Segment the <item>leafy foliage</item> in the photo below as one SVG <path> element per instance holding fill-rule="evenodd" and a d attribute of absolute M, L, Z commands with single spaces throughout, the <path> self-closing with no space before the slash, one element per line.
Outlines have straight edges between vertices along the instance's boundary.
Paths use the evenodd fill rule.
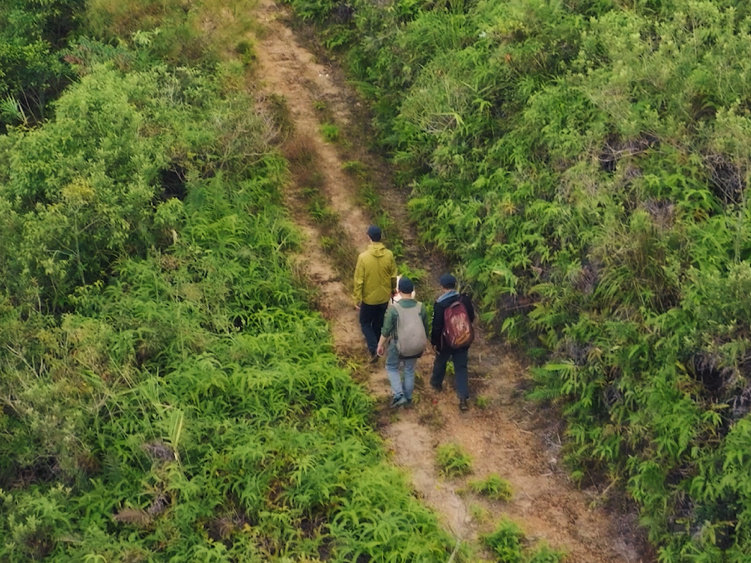
<path fill-rule="evenodd" d="M 506 501 L 510 499 L 513 491 L 511 485 L 497 474 L 490 474 L 485 479 L 470 481 L 469 488 L 476 493 L 486 496 L 493 499 Z"/>
<path fill-rule="evenodd" d="M 518 525 L 510 519 L 504 518 L 497 525 L 494 531 L 483 536 L 484 541 L 496 556 L 499 562 L 508 563 L 557 563 L 566 559 L 563 551 L 553 549 L 543 542 L 531 549 L 525 545 L 526 541 L 524 533 Z"/>
<path fill-rule="evenodd" d="M 299 246 L 299 236 L 283 211 L 279 190 L 288 166 L 271 145 L 277 133 L 242 88 L 244 65 L 171 66 L 152 45 L 112 47 L 89 40 L 74 46 L 81 78 L 56 101 L 54 118 L 33 130 L 15 130 L 0 139 L 0 263 L 5 273 L 0 289 L 0 560 L 52 559 L 133 561 L 154 559 L 267 561 L 272 560 L 439 560 L 448 558 L 453 542 L 411 492 L 403 475 L 387 463 L 380 440 L 371 425 L 371 400 L 338 364 L 325 321 L 308 307 L 308 295 L 296 279 L 287 254 Z M 168 19 L 151 22 L 167 32 Z"/>
<path fill-rule="evenodd" d="M 458 271 L 472 284 L 482 317 L 546 362 L 536 369 L 536 398 L 557 402 L 568 422 L 566 456 L 576 477 L 593 472 L 624 483 L 641 508 L 642 520 L 664 561 L 742 559 L 751 549 L 743 515 L 749 478 L 734 472 L 749 444 L 743 431 L 751 411 L 747 287 L 751 255 L 747 191 L 751 159 L 750 14 L 747 3 L 730 0 L 672 0 L 668 2 L 554 2 L 522 0 L 433 3 L 399 0 L 386 7 L 368 1 L 355 1 L 346 58 L 352 74 L 372 103 L 380 141 L 400 170 L 399 180 L 413 189 L 409 207 L 425 239 L 459 262 Z M 332 11 L 320 3 L 319 25 L 331 25 Z M 721 466 L 738 477 L 725 479 Z"/>
<path fill-rule="evenodd" d="M 438 447 L 436 451 L 436 460 L 442 474 L 451 477 L 455 477 L 465 475 L 472 472 L 470 456 L 457 444 L 451 443 L 447 443 Z"/>
<path fill-rule="evenodd" d="M 498 525 L 494 531 L 484 537 L 485 542 L 497 556 L 499 561 L 511 563 L 519 563 L 523 561 L 522 554 L 522 543 L 524 535 L 520 528 L 510 520 L 504 519 Z"/>
<path fill-rule="evenodd" d="M 84 0 L 5 0 L 0 8 L 0 130 L 4 130 L 9 125 L 30 124 L 44 117 L 48 104 L 73 77 L 73 73 L 61 57 L 67 39 L 75 33 L 78 27 L 78 21 L 84 5 Z"/>

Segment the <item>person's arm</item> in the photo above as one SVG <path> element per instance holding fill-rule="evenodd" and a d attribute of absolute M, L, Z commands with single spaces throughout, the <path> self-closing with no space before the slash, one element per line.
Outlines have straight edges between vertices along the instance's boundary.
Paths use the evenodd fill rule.
<path fill-rule="evenodd" d="M 353 285 L 353 297 L 356 309 L 358 308 L 362 302 L 362 295 L 364 280 L 364 268 L 361 257 L 358 257 L 354 274 Z"/>
<path fill-rule="evenodd" d="M 462 295 L 462 299 L 467 311 L 470 321 L 473 322 L 475 318 L 475 313 L 473 305 L 471 299 L 466 295 Z"/>
<path fill-rule="evenodd" d="M 390 339 L 390 337 L 382 335 L 381 335 L 378 342 L 376 352 L 378 356 L 383 356 L 385 352 L 385 347 L 387 343 Z"/>
<path fill-rule="evenodd" d="M 388 309 L 384 319 L 380 337 L 378 343 L 376 352 L 378 356 L 383 356 L 385 352 L 385 347 L 388 342 L 389 341 L 394 330 L 394 326 L 396 323 L 395 317 L 396 311 L 393 307 Z"/>

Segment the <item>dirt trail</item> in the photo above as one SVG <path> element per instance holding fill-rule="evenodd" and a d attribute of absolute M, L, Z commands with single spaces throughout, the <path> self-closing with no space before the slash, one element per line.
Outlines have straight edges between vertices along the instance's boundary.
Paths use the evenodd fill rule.
<path fill-rule="evenodd" d="M 574 486 L 558 466 L 559 439 L 552 415 L 521 399 L 524 368 L 503 347 L 480 334 L 470 351 L 470 390 L 473 398 L 482 397 L 483 409 L 474 400 L 468 413 L 459 413 L 450 378 L 443 393 L 434 393 L 426 383 L 433 356 L 420 359 L 414 409 L 394 411 L 388 409 L 389 386 L 382 363 L 367 369 L 366 385 L 379 402 L 382 434 L 393 454 L 394 462 L 409 472 L 417 494 L 438 513 L 445 527 L 459 539 L 475 543 L 480 533 L 488 532 L 503 515 L 517 522 L 530 540 L 544 539 L 551 546 L 565 550 L 572 562 L 647 561 L 652 559 L 643 548 L 633 514 L 611 513 L 596 505 L 600 499 L 596 490 L 582 491 Z M 284 96 L 297 134 L 310 139 L 323 180 L 323 191 L 330 205 L 344 220 L 342 224 L 350 243 L 361 249 L 368 243 L 364 232 L 370 220 L 355 201 L 353 180 L 342 169 L 342 160 L 335 146 L 324 141 L 319 131 L 321 123 L 315 104 L 323 100 L 341 125 L 349 123 L 355 118 L 354 96 L 333 68 L 320 63 L 297 39 L 285 22 L 286 12 L 271 0 L 259 0 L 257 17 L 264 30 L 256 45 L 259 78 L 266 92 Z M 364 359 L 364 342 L 345 284 L 320 245 L 321 233 L 301 209 L 299 187 L 292 185 L 286 198 L 306 238 L 300 266 L 320 289 L 322 311 L 331 323 L 337 350 L 343 357 Z M 448 442 L 458 443 L 473 457 L 473 479 L 496 473 L 511 483 L 514 493 L 509 502 L 490 501 L 462 491 L 468 479 L 443 479 L 435 468 L 435 447 Z M 423 251 L 415 246 L 416 235 L 407 228 L 403 236 L 410 266 L 428 269 L 434 278 L 439 273 L 434 258 L 428 264 Z M 403 218 L 404 212 L 398 198 L 385 196 L 392 217 Z M 435 295 L 420 295 L 420 300 L 431 301 Z"/>

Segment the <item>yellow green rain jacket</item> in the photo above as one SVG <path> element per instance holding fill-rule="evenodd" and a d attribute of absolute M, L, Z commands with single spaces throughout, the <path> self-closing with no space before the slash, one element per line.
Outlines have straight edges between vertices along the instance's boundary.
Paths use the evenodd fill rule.
<path fill-rule="evenodd" d="M 397 274 L 395 260 L 391 251 L 385 248 L 384 244 L 380 242 L 371 242 L 368 248 L 358 256 L 354 277 L 354 300 L 356 304 L 363 303 L 370 305 L 375 305 L 388 302 L 396 286 L 396 278 Z"/>

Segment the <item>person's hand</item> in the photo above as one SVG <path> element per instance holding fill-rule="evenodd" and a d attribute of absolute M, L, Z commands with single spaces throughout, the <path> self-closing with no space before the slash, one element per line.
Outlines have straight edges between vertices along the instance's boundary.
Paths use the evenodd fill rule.
<path fill-rule="evenodd" d="M 378 356 L 383 356 L 384 354 L 384 348 L 383 344 L 379 343 L 377 347 L 377 348 L 376 352 Z"/>
<path fill-rule="evenodd" d="M 358 303 L 354 305 L 354 309 L 358 311 L 359 311 L 361 307 L 361 303 Z"/>

